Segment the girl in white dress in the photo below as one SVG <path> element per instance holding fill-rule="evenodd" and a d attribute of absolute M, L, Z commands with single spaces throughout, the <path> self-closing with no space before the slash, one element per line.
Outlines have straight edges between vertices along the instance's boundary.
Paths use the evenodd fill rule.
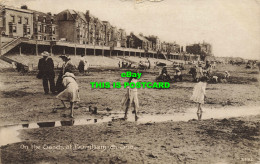
<path fill-rule="evenodd" d="M 73 117 L 73 113 L 74 105 L 75 102 L 79 102 L 80 101 L 79 94 L 79 88 L 77 82 L 76 82 L 74 74 L 69 72 L 67 72 L 63 75 L 63 79 L 62 82 L 65 88 L 65 90 L 58 94 L 56 97 L 57 98 L 61 100 L 65 108 L 67 108 L 67 107 L 64 101 L 66 101 L 70 102 L 71 116 L 72 117 Z"/>
<path fill-rule="evenodd" d="M 201 77 L 200 82 L 197 83 L 194 87 L 193 93 L 190 99 L 195 102 L 198 103 L 198 108 L 197 113 L 201 113 L 202 111 L 201 104 L 204 104 L 204 100 L 206 92 L 206 87 L 207 83 L 206 82 L 206 78 L 202 78 Z"/>

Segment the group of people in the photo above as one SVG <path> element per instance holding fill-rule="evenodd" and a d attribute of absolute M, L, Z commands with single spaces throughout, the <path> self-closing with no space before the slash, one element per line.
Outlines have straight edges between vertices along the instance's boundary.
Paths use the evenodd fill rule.
<path fill-rule="evenodd" d="M 73 73 L 73 69 L 74 71 L 75 67 L 72 63 L 70 57 L 66 55 L 64 55 L 58 56 L 63 60 L 63 64 L 59 72 L 59 74 L 55 85 L 55 78 L 54 63 L 50 55 L 46 50 L 42 54 L 43 58 L 39 59 L 38 67 L 39 71 L 37 75 L 37 78 L 42 79 L 43 86 L 45 94 L 48 94 L 50 90 L 52 93 L 56 95 L 57 94 L 56 98 L 60 100 L 64 106 L 64 108 L 68 108 L 66 104 L 66 102 L 70 102 L 70 108 L 71 110 L 70 117 L 73 117 L 73 112 L 75 103 L 80 101 L 79 92 L 79 88 L 74 74 Z M 135 88 L 127 88 L 127 92 L 125 96 L 122 101 L 122 105 L 125 106 L 125 117 L 123 118 L 127 119 L 127 115 L 128 109 L 132 106 L 134 107 L 135 119 L 136 120 L 138 119 L 137 112 L 139 105 L 137 94 L 137 89 Z M 83 57 L 79 63 L 79 67 L 81 70 L 85 70 L 83 66 L 84 66 L 86 62 Z M 137 78 L 130 78 L 128 83 L 133 82 L 137 82 Z M 54 109 L 55 113 L 57 109 Z"/>
<path fill-rule="evenodd" d="M 119 69 L 120 67 L 123 68 L 131 68 L 132 63 L 130 62 L 129 62 L 121 61 L 123 62 L 119 61 L 118 63 Z"/>
<path fill-rule="evenodd" d="M 173 70 L 173 75 L 172 79 L 167 70 L 167 67 L 163 67 L 163 69 L 159 72 L 159 76 L 156 79 L 156 81 L 171 82 L 176 81 L 178 79 L 180 81 L 182 81 L 182 74 L 181 69 L 177 66 L 178 67 L 174 67 Z"/>
<path fill-rule="evenodd" d="M 63 64 L 59 72 L 58 78 L 55 85 L 55 78 L 54 63 L 50 55 L 47 51 L 45 51 L 41 54 L 44 58 L 39 59 L 38 66 L 39 71 L 37 75 L 37 79 L 42 79 L 43 86 L 45 94 L 48 94 L 50 90 L 54 95 L 59 94 L 55 97 L 59 99 L 60 99 L 66 109 L 67 107 L 64 101 L 66 101 L 70 102 L 70 106 L 71 112 L 70 116 L 73 117 L 73 115 L 74 103 L 79 101 L 80 100 L 79 95 L 79 90 L 78 85 L 76 81 L 75 76 L 72 71 L 76 68 L 75 67 L 72 63 L 70 57 L 66 55 L 64 55 L 58 56 L 63 60 Z"/>
<path fill-rule="evenodd" d="M 193 81 L 197 82 L 200 80 L 198 79 L 204 78 L 208 81 L 214 83 L 220 82 L 223 83 L 227 82 L 227 80 L 230 76 L 230 73 L 227 71 L 226 71 L 222 73 L 214 73 L 212 70 L 213 68 L 211 64 L 210 65 L 208 61 L 206 61 L 206 65 L 203 67 L 202 68 L 202 64 L 194 65 L 195 66 L 191 68 L 189 72 L 192 76 L 193 77 Z"/>
<path fill-rule="evenodd" d="M 210 63 L 208 62 L 210 61 L 206 61 L 206 63 L 204 67 L 203 68 L 201 63 L 200 62 L 197 66 L 196 64 L 190 69 L 189 73 L 191 74 L 194 81 L 198 82 L 200 78 L 204 77 L 208 78 L 211 77 L 212 69 L 212 67 Z"/>
<path fill-rule="evenodd" d="M 61 101 L 65 108 L 67 108 L 66 102 L 69 102 L 71 111 L 70 116 L 73 117 L 73 111 L 75 103 L 80 101 L 79 92 L 79 87 L 76 81 L 75 75 L 73 73 L 75 66 L 73 65 L 69 56 L 63 55 L 59 56 L 64 62 L 59 72 L 58 78 L 55 85 L 55 78 L 54 65 L 53 61 L 48 52 L 44 51 L 42 54 L 43 58 L 40 59 L 38 65 L 39 72 L 36 78 L 42 79 L 44 91 L 47 95 L 50 90 L 53 94 L 57 94 L 56 98 Z M 137 88 L 132 88 L 128 87 L 126 93 L 121 102 L 125 109 L 125 114 L 124 119 L 127 119 L 127 116 L 129 108 L 132 107 L 134 108 L 133 112 L 135 115 L 135 120 L 138 120 L 137 111 L 138 113 L 139 104 Z M 206 78 L 199 78 L 199 83 L 196 84 L 194 88 L 193 93 L 191 100 L 198 103 L 198 113 L 202 112 L 201 104 L 204 104 L 204 100 L 206 88 Z M 137 78 L 130 77 L 128 83 L 134 82 L 132 83 L 137 83 Z M 167 77 L 167 69 L 163 69 L 162 74 Z M 48 88 L 50 83 L 50 89 Z M 85 62 L 84 60 L 80 62 Z M 135 71 L 138 72 L 138 70 Z"/>
<path fill-rule="evenodd" d="M 138 67 L 140 69 L 150 69 L 151 67 L 151 63 L 149 59 L 147 57 L 147 61 L 142 61 L 142 60 L 137 63 L 137 65 L 132 63 L 133 62 L 123 61 L 119 61 L 118 64 L 119 69 L 120 67 L 123 68 L 136 68 Z"/>

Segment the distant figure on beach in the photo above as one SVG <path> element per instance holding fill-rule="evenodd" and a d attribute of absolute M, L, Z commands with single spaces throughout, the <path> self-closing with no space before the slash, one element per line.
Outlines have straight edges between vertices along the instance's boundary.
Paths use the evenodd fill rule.
<path fill-rule="evenodd" d="M 197 113 L 201 113 L 202 112 L 202 108 L 201 107 L 203 103 L 204 105 L 204 100 L 206 92 L 206 84 L 207 86 L 206 80 L 208 80 L 204 77 L 200 78 L 200 81 L 194 86 L 193 93 L 190 99 L 196 103 L 198 103 L 198 108 Z"/>
<path fill-rule="evenodd" d="M 124 118 L 126 121 L 127 117 L 128 110 L 130 107 L 134 107 L 135 119 L 136 122 L 138 120 L 137 111 L 138 113 L 139 104 L 137 88 L 132 88 L 128 87 L 127 90 L 127 92 L 123 98 L 121 102 L 122 104 L 125 108 L 125 114 Z M 128 82 L 129 83 L 134 82 L 132 83 L 137 83 L 137 78 L 135 77 L 131 77 Z"/>
<path fill-rule="evenodd" d="M 210 77 L 210 76 L 212 72 L 211 63 L 210 65 L 209 61 L 206 61 L 206 64 L 204 68 L 205 76 Z"/>
<path fill-rule="evenodd" d="M 198 82 L 199 80 L 202 76 L 202 68 L 197 66 L 195 63 L 194 66 L 190 68 L 189 74 L 191 74 L 194 82 Z"/>
<path fill-rule="evenodd" d="M 37 78 L 42 79 L 42 82 L 45 94 L 48 94 L 50 90 L 51 91 L 54 95 L 55 91 L 55 86 L 54 77 L 55 79 L 54 64 L 52 58 L 51 58 L 49 53 L 46 51 L 44 51 L 41 55 L 44 57 L 40 59 L 39 58 L 38 66 L 39 72 L 37 76 Z M 49 88 L 49 83 L 50 85 L 50 89 Z"/>
<path fill-rule="evenodd" d="M 151 67 L 151 63 L 149 59 L 147 57 L 148 65 L 148 69 L 152 68 Z"/>
<path fill-rule="evenodd" d="M 71 111 L 70 116 L 73 117 L 74 103 L 80 101 L 79 94 L 79 88 L 75 78 L 74 74 L 70 72 L 66 72 L 63 76 L 62 83 L 65 88 L 62 92 L 58 94 L 56 98 L 60 99 L 62 102 L 65 108 L 67 108 L 65 101 L 70 102 L 70 107 Z"/>
<path fill-rule="evenodd" d="M 174 80 L 180 79 L 178 80 L 181 81 L 182 81 L 182 74 L 180 68 L 178 66 L 174 69 L 175 71 Z"/>
<path fill-rule="evenodd" d="M 156 81 L 161 81 L 166 82 L 169 81 L 167 82 L 171 81 L 171 78 L 169 74 L 168 75 L 167 67 L 163 67 L 163 68 L 159 73 L 159 75 L 156 79 Z"/>
<path fill-rule="evenodd" d="M 64 62 L 61 69 L 60 70 L 58 78 L 56 82 L 56 89 L 58 93 L 59 93 L 64 90 L 64 88 L 62 84 L 62 79 L 63 75 L 67 72 L 74 72 L 72 71 L 76 68 L 75 67 L 72 63 L 70 57 L 66 55 L 63 55 L 59 56 L 63 61 Z"/>
<path fill-rule="evenodd" d="M 216 61 L 213 61 L 212 68 L 215 69 L 216 67 Z"/>
<path fill-rule="evenodd" d="M 80 61 L 78 67 L 78 69 L 80 73 L 84 73 L 85 74 L 87 72 L 88 68 L 88 63 L 85 57 L 85 55 L 81 55 Z"/>

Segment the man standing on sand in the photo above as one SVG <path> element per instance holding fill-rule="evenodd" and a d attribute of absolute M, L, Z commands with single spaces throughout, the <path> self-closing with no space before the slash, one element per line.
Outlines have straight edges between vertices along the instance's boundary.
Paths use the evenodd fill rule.
<path fill-rule="evenodd" d="M 44 57 L 40 59 L 39 58 L 38 66 L 39 72 L 37 76 L 38 78 L 42 79 L 43 83 L 43 86 L 45 94 L 48 94 L 49 92 L 49 82 L 50 84 L 50 89 L 53 94 L 55 94 L 55 88 L 54 77 L 55 79 L 54 64 L 52 58 L 51 58 L 49 53 L 46 51 L 44 51 L 41 55 Z"/>

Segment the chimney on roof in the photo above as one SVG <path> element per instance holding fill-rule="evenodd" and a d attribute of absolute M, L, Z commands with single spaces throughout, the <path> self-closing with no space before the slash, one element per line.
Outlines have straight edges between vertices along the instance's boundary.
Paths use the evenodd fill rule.
<path fill-rule="evenodd" d="M 28 9 L 27 5 L 23 5 L 22 4 L 21 9 L 26 9 L 27 10 Z"/>
<path fill-rule="evenodd" d="M 90 11 L 88 10 L 86 10 L 85 16 L 87 21 L 91 20 L 90 19 Z"/>

